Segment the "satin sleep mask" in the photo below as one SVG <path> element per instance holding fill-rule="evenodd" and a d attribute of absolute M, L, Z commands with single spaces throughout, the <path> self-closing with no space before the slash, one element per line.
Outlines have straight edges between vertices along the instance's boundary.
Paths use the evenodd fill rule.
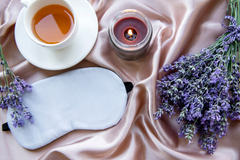
<path fill-rule="evenodd" d="M 71 131 L 76 130 L 102 130 L 108 128 L 117 124 L 122 117 L 127 103 L 127 91 L 132 90 L 132 84 L 129 82 L 124 84 L 118 75 L 107 69 L 96 67 L 92 67 L 88 68 L 78 69 L 45 79 L 32 84 L 33 88 L 32 92 L 27 92 L 23 94 L 23 104 L 29 107 L 28 110 L 33 114 L 34 124 L 29 123 L 25 123 L 23 127 L 14 128 L 11 116 L 12 111 L 10 107 L 8 108 L 7 117 L 7 124 L 18 143 L 23 147 L 31 150 L 39 148 L 49 143 Z M 130 84 L 128 88 L 125 84 Z"/>

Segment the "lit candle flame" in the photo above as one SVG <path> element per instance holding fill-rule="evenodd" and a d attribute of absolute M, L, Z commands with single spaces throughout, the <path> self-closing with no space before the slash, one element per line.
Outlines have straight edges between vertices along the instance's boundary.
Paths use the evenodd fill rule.
<path fill-rule="evenodd" d="M 133 34 L 132 30 L 130 29 L 129 28 L 128 33 L 131 37 Z"/>
<path fill-rule="evenodd" d="M 137 33 L 135 29 L 129 28 L 125 30 L 124 33 L 125 38 L 129 41 L 134 41 L 136 39 L 137 35 Z"/>

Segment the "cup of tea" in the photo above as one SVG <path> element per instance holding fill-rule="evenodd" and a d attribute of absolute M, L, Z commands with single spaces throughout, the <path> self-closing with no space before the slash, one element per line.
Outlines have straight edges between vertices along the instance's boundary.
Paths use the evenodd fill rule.
<path fill-rule="evenodd" d="M 24 25 L 27 35 L 36 43 L 44 47 L 51 49 L 60 49 L 65 47 L 71 44 L 77 35 L 78 29 L 78 21 L 77 16 L 73 8 L 70 3 L 66 0 L 21 0 L 21 2 L 26 8 L 24 18 Z"/>

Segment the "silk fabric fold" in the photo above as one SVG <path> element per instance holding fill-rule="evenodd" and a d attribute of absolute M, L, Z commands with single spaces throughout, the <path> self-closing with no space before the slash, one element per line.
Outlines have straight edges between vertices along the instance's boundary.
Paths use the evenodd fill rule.
<path fill-rule="evenodd" d="M 83 61 L 71 68 L 59 71 L 49 71 L 38 68 L 29 63 L 21 54 L 16 45 L 14 37 L 14 27 L 16 19 L 23 5 L 20 4 L 19 0 L 1 0 L 0 11 L 0 42 L 3 47 L 3 52 L 9 65 L 14 73 L 30 83 L 68 71 L 78 68 L 84 68 L 93 66 L 97 66 L 110 69 L 116 73 L 125 81 L 131 81 L 134 85 L 133 90 L 129 93 L 129 97 L 125 112 L 122 118 L 118 124 L 108 129 L 100 131 L 81 130 L 73 131 L 49 144 L 39 149 L 32 151 L 22 148 L 16 141 L 10 131 L 0 133 L 0 159 L 7 160 L 31 160 L 35 159 L 46 160 L 59 159 L 57 160 L 100 159 L 139 160 L 198 160 L 202 159 L 207 160 L 238 160 L 240 149 L 240 123 L 236 121 L 230 123 L 227 135 L 219 140 L 218 148 L 213 156 L 208 155 L 205 151 L 199 148 L 198 143 L 199 134 L 195 135 L 192 144 L 188 146 L 188 140 L 183 138 L 179 138 L 178 134 L 180 127 L 175 120 L 178 114 L 174 115 L 170 120 L 166 115 L 159 120 L 155 120 L 153 114 L 157 110 L 155 93 L 156 79 L 160 80 L 165 74 L 161 68 L 165 64 L 174 62 L 179 56 L 199 52 L 201 48 L 207 47 L 213 43 L 219 36 L 225 32 L 225 28 L 221 27 L 221 20 L 225 16 L 228 0 L 113 0 L 90 0 L 89 2 L 94 9 L 98 18 L 99 26 L 98 37 L 95 45 L 90 53 Z M 107 33 L 109 22 L 116 13 L 125 9 L 135 9 L 145 14 L 151 22 L 153 27 L 153 35 L 148 53 L 145 57 L 136 61 L 125 61 L 117 57 L 111 48 Z M 0 120 L 1 124 L 7 122 L 6 111 L 0 111 Z"/>

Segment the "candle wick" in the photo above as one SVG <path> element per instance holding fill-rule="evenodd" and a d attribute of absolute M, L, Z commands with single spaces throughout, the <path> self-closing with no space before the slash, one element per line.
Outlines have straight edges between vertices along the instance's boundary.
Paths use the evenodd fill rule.
<path fill-rule="evenodd" d="M 137 37 L 137 33 L 135 29 L 131 28 L 129 28 L 125 30 L 124 35 L 126 39 L 130 41 L 134 41 Z"/>

